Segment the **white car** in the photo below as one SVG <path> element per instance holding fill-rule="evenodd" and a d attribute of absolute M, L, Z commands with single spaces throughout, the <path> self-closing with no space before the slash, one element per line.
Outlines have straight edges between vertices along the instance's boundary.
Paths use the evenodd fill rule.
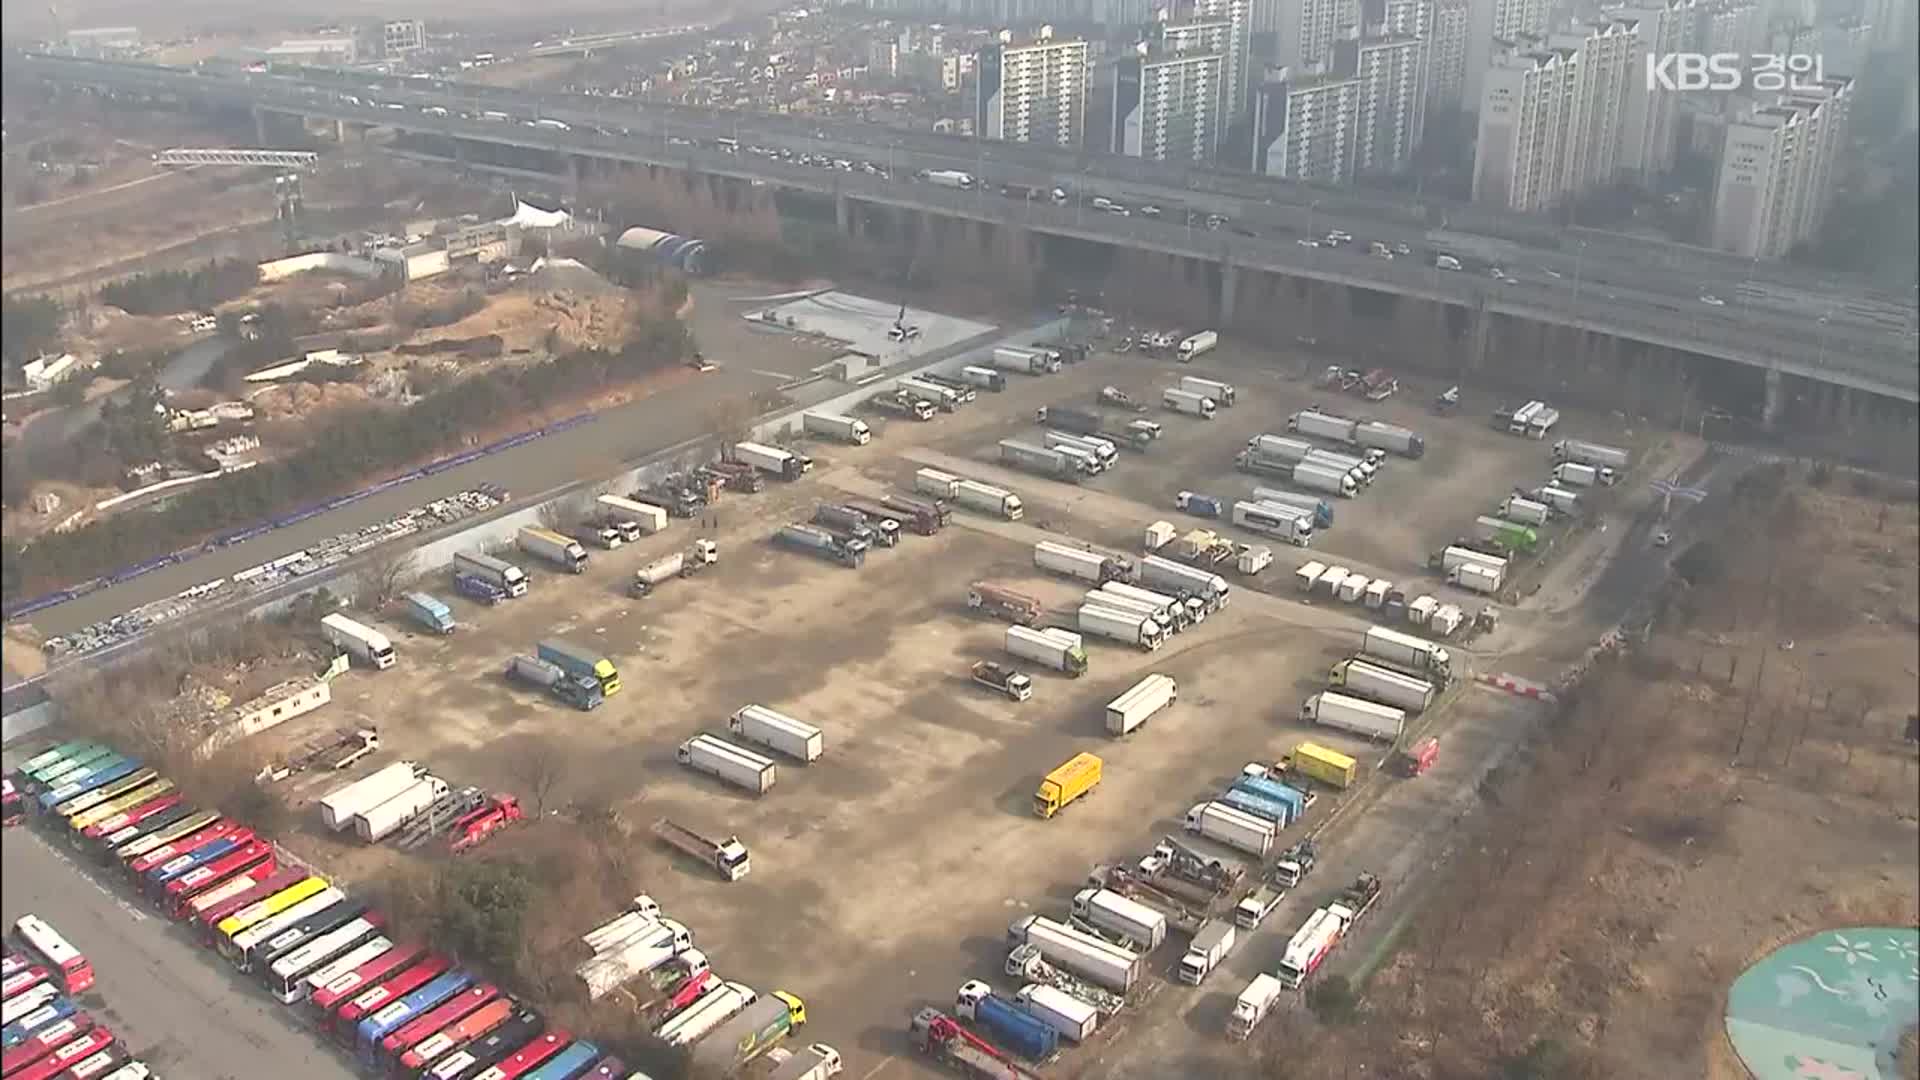
<path fill-rule="evenodd" d="M 1296 244 L 1303 247 L 1316 249 L 1322 246 L 1320 241 L 1308 238 L 1304 238 L 1296 240 Z"/>
<path fill-rule="evenodd" d="M 1393 253 L 1397 256 L 1409 256 L 1412 252 L 1411 246 L 1403 242 L 1394 244 L 1392 248 Z"/>
<path fill-rule="evenodd" d="M 1157 218 L 1161 216 L 1162 212 L 1160 208 L 1155 205 L 1149 204 L 1141 207 L 1139 212 L 1142 216 L 1152 218 Z"/>
<path fill-rule="evenodd" d="M 1699 299 L 1702 303 L 1710 306 L 1721 307 L 1727 306 L 1725 301 L 1712 294 L 1702 294 Z"/>

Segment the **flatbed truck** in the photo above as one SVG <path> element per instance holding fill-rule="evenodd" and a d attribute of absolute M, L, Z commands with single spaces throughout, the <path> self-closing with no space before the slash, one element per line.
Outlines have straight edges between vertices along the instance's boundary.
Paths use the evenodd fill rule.
<path fill-rule="evenodd" d="M 695 858 L 713 869 L 729 881 L 736 881 L 747 876 L 750 870 L 750 857 L 747 849 L 737 836 L 729 836 L 722 840 L 711 839 L 669 819 L 662 818 L 653 825 L 652 831 L 655 836 L 670 846 Z"/>

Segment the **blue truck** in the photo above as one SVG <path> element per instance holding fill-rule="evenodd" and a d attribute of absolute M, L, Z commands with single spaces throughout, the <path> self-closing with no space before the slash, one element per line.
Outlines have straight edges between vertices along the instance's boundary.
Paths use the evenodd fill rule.
<path fill-rule="evenodd" d="M 443 635 L 454 633 L 456 626 L 452 610 L 443 602 L 423 592 L 410 592 L 403 597 L 406 614 L 417 623 L 435 633 Z"/>
<path fill-rule="evenodd" d="M 1223 792 L 1218 801 L 1248 814 L 1274 821 L 1277 827 L 1284 828 L 1294 820 L 1293 807 L 1287 802 L 1262 796 L 1235 787 Z"/>
<path fill-rule="evenodd" d="M 1293 817 L 1296 820 L 1303 815 L 1314 799 L 1303 791 L 1268 777 L 1243 774 L 1232 787 L 1266 798 L 1284 802 L 1293 807 Z"/>
<path fill-rule="evenodd" d="M 1226 503 L 1214 497 L 1189 491 L 1182 491 L 1177 494 L 1175 500 L 1176 508 L 1194 516 L 1211 519 L 1221 519 L 1226 513 Z"/>
<path fill-rule="evenodd" d="M 461 595 L 491 607 L 508 598 L 507 592 L 494 582 L 482 577 L 470 574 L 454 573 L 453 580 L 456 591 Z"/>
<path fill-rule="evenodd" d="M 957 994 L 955 1012 L 961 1019 L 970 1021 L 990 1033 L 996 1041 L 1023 1057 L 1039 1062 L 1052 1058 L 1058 1049 L 1058 1032 L 1037 1017 L 1021 1009 L 1011 1002 L 994 994 L 985 982 L 974 980 L 964 983 Z"/>

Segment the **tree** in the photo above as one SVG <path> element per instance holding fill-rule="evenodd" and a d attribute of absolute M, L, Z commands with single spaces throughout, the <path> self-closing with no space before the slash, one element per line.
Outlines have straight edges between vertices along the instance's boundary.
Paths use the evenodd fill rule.
<path fill-rule="evenodd" d="M 540 739 L 515 757 L 511 772 L 533 805 L 534 814 L 538 817 L 545 815 L 548 799 L 565 776 L 565 765 L 559 748 L 553 739 Z"/>
<path fill-rule="evenodd" d="M 386 607 L 398 598 L 403 588 L 415 575 L 416 566 L 413 552 L 396 544 L 388 544 L 375 549 L 360 577 L 368 590 L 367 603 L 369 608 L 376 610 Z"/>
<path fill-rule="evenodd" d="M 506 975 L 516 971 L 524 918 L 533 898 L 533 885 L 524 867 L 511 860 L 478 861 L 462 860 L 450 863 L 442 872 L 437 883 L 438 905 L 434 920 L 435 942 L 464 960 Z"/>
<path fill-rule="evenodd" d="M 22 366 L 50 348 L 57 339 L 64 312 L 57 300 L 43 296 L 7 296 L 0 300 L 0 355 L 8 375 L 12 376 Z"/>

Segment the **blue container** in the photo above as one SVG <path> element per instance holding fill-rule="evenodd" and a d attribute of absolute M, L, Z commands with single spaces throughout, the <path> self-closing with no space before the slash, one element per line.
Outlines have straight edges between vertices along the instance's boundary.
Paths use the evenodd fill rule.
<path fill-rule="evenodd" d="M 979 1000 L 975 1006 L 975 1019 L 1000 1042 L 1014 1052 L 1031 1060 L 1040 1061 L 1051 1057 L 1057 1050 L 1058 1033 L 1039 1019 L 1025 1012 L 995 994 Z"/>
<path fill-rule="evenodd" d="M 1285 828 L 1293 819 L 1291 807 L 1286 803 L 1247 792 L 1236 787 L 1222 794 L 1219 801 L 1243 812 L 1274 821 L 1278 827 Z"/>
<path fill-rule="evenodd" d="M 1305 795 L 1301 791 L 1272 779 L 1244 775 L 1232 786 L 1237 790 L 1244 791 L 1266 799 L 1284 802 L 1291 807 L 1294 821 L 1305 814 L 1306 806 Z"/>

